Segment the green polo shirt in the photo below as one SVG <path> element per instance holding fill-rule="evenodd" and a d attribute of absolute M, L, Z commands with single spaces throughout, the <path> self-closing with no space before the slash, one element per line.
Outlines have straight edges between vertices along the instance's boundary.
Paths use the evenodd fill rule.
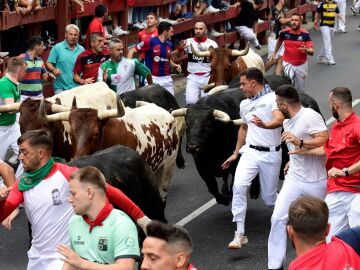
<path fill-rule="evenodd" d="M 73 51 L 68 46 L 66 39 L 54 46 L 50 52 L 48 59 L 48 62 L 52 63 L 54 66 L 60 70 L 62 74 L 54 80 L 54 90 L 67 90 L 79 86 L 78 84 L 73 81 L 73 71 L 74 67 L 77 57 L 80 53 L 84 51 L 84 48 L 77 43 Z"/>
<path fill-rule="evenodd" d="M 103 222 L 103 226 L 95 226 L 90 234 L 89 229 L 89 225 L 83 220 L 82 216 L 75 215 L 71 218 L 69 227 L 71 248 L 81 257 L 87 260 L 101 264 L 113 264 L 117 259 L 126 258 L 133 258 L 138 262 L 140 258 L 140 254 L 137 231 L 136 227 L 132 220 L 122 211 L 114 209 L 110 214 Z"/>
<path fill-rule="evenodd" d="M 4 76 L 4 77 L 0 79 L 0 105 L 4 105 L 4 99 L 9 98 L 15 99 L 14 100 L 14 102 L 18 102 L 20 99 L 20 92 L 16 83 L 12 81 L 6 76 Z M 16 120 L 16 114 L 14 113 L 0 113 L 0 126 L 8 126 L 14 124 Z"/>

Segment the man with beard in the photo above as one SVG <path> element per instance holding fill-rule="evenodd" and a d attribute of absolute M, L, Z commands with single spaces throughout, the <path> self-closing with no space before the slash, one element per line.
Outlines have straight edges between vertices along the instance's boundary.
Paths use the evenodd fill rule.
<path fill-rule="evenodd" d="M 294 78 L 295 82 L 295 86 L 298 91 L 305 91 L 305 82 L 307 75 L 308 70 L 307 59 L 307 55 L 313 55 L 313 44 L 309 33 L 305 30 L 301 28 L 301 15 L 296 13 L 291 16 L 290 24 L 291 22 L 291 27 L 284 30 L 280 32 L 280 35 L 276 45 L 275 50 L 270 59 L 275 59 L 277 53 L 283 43 L 284 43 L 285 49 L 283 56 L 283 67 L 288 74 L 290 78 Z"/>
<path fill-rule="evenodd" d="M 360 222 L 359 208 L 360 200 L 360 117 L 353 112 L 352 105 L 352 96 L 350 90 L 344 87 L 338 87 L 331 90 L 329 97 L 329 104 L 336 122 L 331 129 L 329 138 L 324 146 L 304 151 L 304 147 L 293 150 L 290 154 L 326 155 L 326 168 L 328 172 L 327 185 L 327 195 L 325 199 L 330 211 L 329 222 L 331 225 L 329 236 L 330 237 L 348 228 L 358 226 Z"/>
<path fill-rule="evenodd" d="M 207 37 L 207 28 L 205 22 L 196 22 L 194 27 L 195 37 L 189 38 L 185 41 L 182 41 L 178 49 L 179 53 L 180 52 L 184 51 L 188 53 L 188 63 L 187 70 L 189 74 L 187 77 L 186 92 L 186 103 L 187 105 L 196 103 L 200 97 L 206 96 L 206 94 L 203 89 L 204 86 L 208 84 L 209 79 L 211 70 L 209 57 L 200 57 L 193 55 L 190 45 L 192 45 L 195 51 L 207 51 L 210 47 L 217 48 L 218 46 L 216 42 L 212 40 Z"/>
<path fill-rule="evenodd" d="M 286 232 L 286 227 L 288 220 L 288 210 L 291 203 L 299 197 L 307 195 L 311 195 L 324 199 L 326 195 L 326 180 L 325 157 L 313 156 L 291 155 L 290 160 L 286 165 L 285 170 L 285 180 L 281 190 L 277 198 L 273 214 L 271 220 L 271 229 L 268 241 L 268 269 L 282 269 L 283 265 L 285 261 L 287 237 Z M 282 85 L 275 91 L 277 107 L 281 111 L 285 118 L 283 125 L 284 131 L 282 134 L 282 140 L 286 142 L 287 146 L 290 151 L 296 147 L 312 149 L 324 145 L 328 137 L 328 131 L 321 115 L 312 109 L 302 107 L 297 90 L 292 85 Z"/>
<path fill-rule="evenodd" d="M 236 147 L 233 153 L 222 165 L 222 169 L 226 169 L 237 159 L 241 148 L 242 155 L 237 166 L 234 178 L 232 208 L 233 220 L 236 224 L 236 228 L 234 239 L 229 243 L 228 248 L 233 249 L 238 249 L 249 242 L 245 233 L 245 223 L 247 204 L 247 194 L 252 181 L 258 173 L 259 175 L 261 190 L 261 196 L 266 206 L 274 206 L 277 196 L 277 190 L 281 160 L 281 129 L 284 118 L 282 114 L 277 107 L 275 93 L 271 91 L 269 85 L 265 84 L 262 72 L 256 68 L 250 68 L 240 74 L 240 86 L 247 98 L 240 102 L 240 115 L 243 123 L 239 128 Z"/>
<path fill-rule="evenodd" d="M 24 172 L 19 180 L 16 181 L 11 190 L 5 189 L 0 189 L 0 198 L 6 200 L 0 202 L 0 221 L 4 220 L 8 215 L 22 203 L 24 203 L 26 214 L 32 228 L 32 245 L 27 254 L 29 258 L 27 270 L 61 270 L 64 264 L 60 254 L 57 252 L 56 247 L 59 243 L 69 245 L 69 238 L 68 229 L 70 219 L 74 213 L 72 206 L 67 200 L 69 193 L 69 183 L 70 175 L 79 169 L 67 165 L 55 162 L 51 156 L 53 143 L 51 137 L 46 131 L 40 130 L 33 130 L 25 133 L 17 140 L 20 147 L 20 154 L 19 158 L 24 167 Z M 113 203 L 122 209 L 142 227 L 146 226 L 149 220 L 137 206 L 124 194 L 119 190 L 106 183 L 106 196 L 111 204 Z M 52 194 L 53 190 L 58 190 L 58 195 L 54 204 L 54 198 Z"/>
<path fill-rule="evenodd" d="M 68 24 L 65 29 L 65 40 L 56 44 L 51 50 L 46 65 L 48 71 L 52 72 L 56 77 L 53 86 L 55 94 L 57 94 L 65 90 L 71 89 L 79 85 L 73 81 L 73 71 L 76 60 L 79 54 L 83 52 L 84 48 L 78 44 L 78 41 L 80 30 L 77 26 L 73 24 Z"/>

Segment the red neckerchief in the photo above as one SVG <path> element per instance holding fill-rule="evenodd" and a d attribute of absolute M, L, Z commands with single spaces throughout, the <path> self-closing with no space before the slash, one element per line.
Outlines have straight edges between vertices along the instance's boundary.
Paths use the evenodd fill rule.
<path fill-rule="evenodd" d="M 197 270 L 191 263 L 187 269 L 188 270 Z"/>
<path fill-rule="evenodd" d="M 91 221 L 86 215 L 82 216 L 84 221 L 90 226 L 89 228 L 89 232 L 91 233 L 93 228 L 97 226 L 103 226 L 103 223 L 102 223 L 110 214 L 113 209 L 113 205 L 108 202 L 108 200 L 107 199 L 104 207 L 99 213 L 95 219 L 94 221 Z"/>
<path fill-rule="evenodd" d="M 198 39 L 197 37 L 194 37 L 194 41 L 195 41 L 199 43 L 204 42 L 208 39 L 207 38 L 205 35 L 202 39 Z"/>

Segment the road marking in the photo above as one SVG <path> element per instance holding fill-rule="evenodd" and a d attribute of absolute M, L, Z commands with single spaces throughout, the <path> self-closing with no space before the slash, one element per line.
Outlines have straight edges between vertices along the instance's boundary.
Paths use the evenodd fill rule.
<path fill-rule="evenodd" d="M 326 121 L 326 125 L 328 126 L 334 122 L 336 120 L 334 119 L 336 118 L 332 117 Z M 352 107 L 354 107 L 358 104 L 360 103 L 360 99 L 357 99 L 352 102 Z"/>
<path fill-rule="evenodd" d="M 176 225 L 180 226 L 184 226 L 185 225 L 203 213 L 215 205 L 216 205 L 216 201 L 214 197 L 213 199 L 212 199 L 197 209 L 176 223 Z M 335 118 L 333 116 L 326 121 L 326 125 L 328 126 L 335 121 Z M 360 103 L 360 99 L 357 99 L 352 102 L 352 107 L 354 107 L 358 104 Z"/>

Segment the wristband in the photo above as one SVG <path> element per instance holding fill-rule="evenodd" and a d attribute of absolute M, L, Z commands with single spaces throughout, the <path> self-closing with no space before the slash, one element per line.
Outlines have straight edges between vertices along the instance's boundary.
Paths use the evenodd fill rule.
<path fill-rule="evenodd" d="M 300 139 L 300 144 L 299 148 L 302 148 L 304 143 L 304 140 L 302 139 Z"/>

